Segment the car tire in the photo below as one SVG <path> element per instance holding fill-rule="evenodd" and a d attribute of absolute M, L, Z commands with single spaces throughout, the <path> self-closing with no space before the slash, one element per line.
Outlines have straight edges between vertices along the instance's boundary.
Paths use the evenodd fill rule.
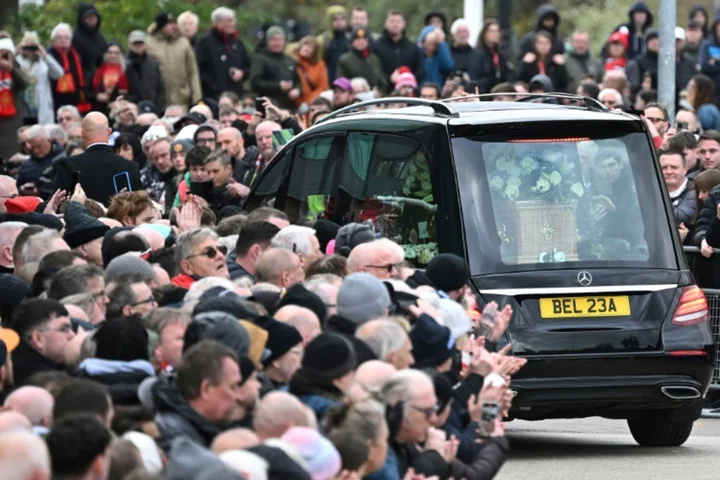
<path fill-rule="evenodd" d="M 694 421 L 689 421 L 673 422 L 669 411 L 661 411 L 648 412 L 634 418 L 628 419 L 628 423 L 632 436 L 639 445 L 647 447 L 668 447 L 679 446 L 685 443 L 689 437 L 693 428 Z"/>

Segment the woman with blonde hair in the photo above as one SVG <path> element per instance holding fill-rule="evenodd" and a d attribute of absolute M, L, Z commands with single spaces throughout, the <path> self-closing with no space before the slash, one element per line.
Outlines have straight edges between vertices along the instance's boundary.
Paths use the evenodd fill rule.
<path fill-rule="evenodd" d="M 52 56 L 47 54 L 40 42 L 37 33 L 28 31 L 24 35 L 18 47 L 17 62 L 29 79 L 29 85 L 26 91 L 26 99 L 29 110 L 27 117 L 35 121 L 31 123 L 48 124 L 54 123 L 55 113 L 51 84 L 51 80 L 58 80 L 65 74 L 64 69 Z"/>
<path fill-rule="evenodd" d="M 298 106 L 305 104 L 309 105 L 321 93 L 329 89 L 329 83 L 326 64 L 323 59 L 318 58 L 318 44 L 316 40 L 313 36 L 306 36 L 299 41 L 294 57 L 297 60 L 296 69 L 302 88 L 302 94 L 296 101 Z"/>

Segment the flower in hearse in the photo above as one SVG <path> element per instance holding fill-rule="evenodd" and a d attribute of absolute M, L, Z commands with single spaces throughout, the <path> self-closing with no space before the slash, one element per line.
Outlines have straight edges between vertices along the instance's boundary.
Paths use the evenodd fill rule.
<path fill-rule="evenodd" d="M 578 197 L 582 197 L 584 194 L 584 188 L 582 184 L 578 182 L 571 185 L 570 191 Z"/>
<path fill-rule="evenodd" d="M 504 194 L 506 198 L 512 201 L 516 200 L 518 199 L 520 195 L 520 191 L 519 186 L 515 185 L 508 185 L 506 189 Z"/>
<path fill-rule="evenodd" d="M 551 185 L 555 186 L 559 185 L 562 181 L 562 176 L 558 171 L 554 171 L 549 174 L 548 179 L 551 184 Z"/>
<path fill-rule="evenodd" d="M 522 159 L 520 163 L 520 167 L 528 174 L 539 167 L 538 163 L 534 158 L 527 156 Z"/>
<path fill-rule="evenodd" d="M 531 189 L 541 194 L 546 193 L 550 190 L 551 184 L 548 179 L 546 174 L 543 174 L 537 181 L 535 186 Z"/>
<path fill-rule="evenodd" d="M 498 191 L 502 190 L 504 186 L 504 179 L 498 176 L 496 176 L 491 179 L 490 184 L 490 189 L 494 191 Z"/>

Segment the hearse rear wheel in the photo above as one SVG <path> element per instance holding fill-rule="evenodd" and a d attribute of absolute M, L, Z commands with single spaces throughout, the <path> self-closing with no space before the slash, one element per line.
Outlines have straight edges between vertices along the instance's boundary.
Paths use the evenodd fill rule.
<path fill-rule="evenodd" d="M 661 410 L 646 412 L 637 417 L 627 420 L 632 436 L 639 445 L 649 447 L 668 447 L 679 446 L 685 443 L 689 437 L 693 428 L 694 421 L 673 422 L 668 412 Z"/>

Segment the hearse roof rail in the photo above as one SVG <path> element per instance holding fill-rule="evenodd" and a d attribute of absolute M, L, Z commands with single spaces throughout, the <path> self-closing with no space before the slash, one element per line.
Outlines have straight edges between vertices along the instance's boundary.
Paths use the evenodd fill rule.
<path fill-rule="evenodd" d="M 607 107 L 596 99 L 576 94 L 549 92 L 551 93 L 525 93 L 511 92 L 509 93 L 498 93 L 476 94 L 439 100 L 443 103 L 449 103 L 463 101 L 476 98 L 481 100 L 486 99 L 491 99 L 497 97 L 519 97 L 514 101 L 521 102 L 535 102 L 539 100 L 556 99 L 567 99 L 582 102 L 587 109 L 598 111 L 610 111 Z"/>
<path fill-rule="evenodd" d="M 431 107 L 435 115 L 445 117 L 458 117 L 458 112 L 453 107 L 440 102 L 417 98 L 395 97 L 387 97 L 378 99 L 370 100 L 351 105 L 331 113 L 317 122 L 316 124 L 322 123 L 342 115 L 346 115 L 367 107 L 383 105 L 402 104 L 409 107 L 418 106 L 426 106 Z"/>

